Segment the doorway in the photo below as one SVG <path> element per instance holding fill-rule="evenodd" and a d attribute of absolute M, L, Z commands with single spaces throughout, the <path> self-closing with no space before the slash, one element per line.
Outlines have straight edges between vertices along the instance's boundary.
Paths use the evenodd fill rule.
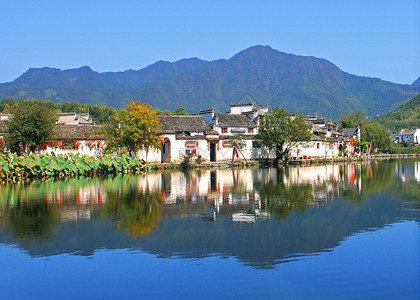
<path fill-rule="evenodd" d="M 215 162 L 216 160 L 216 143 L 210 143 L 210 160 L 211 162 Z"/>
<path fill-rule="evenodd" d="M 170 163 L 171 161 L 171 143 L 169 139 L 168 138 L 164 138 L 164 142 L 161 147 L 161 162 L 164 163 Z"/>

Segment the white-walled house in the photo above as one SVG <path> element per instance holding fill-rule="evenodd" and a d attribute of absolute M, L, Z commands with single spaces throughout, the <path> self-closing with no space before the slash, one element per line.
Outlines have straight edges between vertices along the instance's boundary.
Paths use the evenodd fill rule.
<path fill-rule="evenodd" d="M 414 143 L 415 144 L 419 145 L 420 143 L 420 128 L 416 128 L 418 129 L 403 129 L 398 135 L 398 142 Z"/>
<path fill-rule="evenodd" d="M 190 154 L 200 155 L 205 160 L 213 160 L 211 155 L 215 155 L 216 148 L 215 144 L 218 140 L 217 133 L 213 132 L 211 126 L 206 122 L 202 116 L 189 116 L 172 115 L 170 116 L 158 116 L 160 125 L 160 129 L 158 133 L 161 137 L 161 145 L 160 149 L 151 149 L 148 154 L 147 161 L 158 163 L 177 163 L 181 162 L 184 156 Z M 145 151 L 140 151 L 136 157 L 147 160 Z"/>
<path fill-rule="evenodd" d="M 97 125 L 56 125 L 54 129 L 51 138 L 46 142 L 45 149 L 40 151 L 41 154 L 46 154 L 50 155 L 53 153 L 56 155 L 76 154 L 97 157 L 101 156 L 106 143 L 106 137 L 100 132 L 101 126 Z"/>

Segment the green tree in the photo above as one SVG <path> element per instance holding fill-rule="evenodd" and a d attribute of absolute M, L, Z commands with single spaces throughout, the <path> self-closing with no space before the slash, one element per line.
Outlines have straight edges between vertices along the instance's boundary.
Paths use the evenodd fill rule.
<path fill-rule="evenodd" d="M 4 111 L 6 107 L 6 105 L 9 109 L 10 107 L 11 106 L 16 102 L 12 99 L 14 98 L 7 98 L 3 100 L 0 103 L 0 112 L 7 113 Z"/>
<path fill-rule="evenodd" d="M 135 153 L 140 150 L 146 150 L 146 157 L 150 148 L 158 148 L 160 145 L 160 138 L 157 133 L 159 126 L 159 119 L 156 117 L 157 111 L 152 109 L 151 105 L 145 104 L 140 104 L 136 101 L 132 100 L 127 106 L 127 107 L 118 111 L 110 120 L 105 128 L 105 130 L 109 140 L 109 147 L 114 148 L 126 148 L 130 154 Z"/>
<path fill-rule="evenodd" d="M 344 128 L 354 128 L 358 126 L 362 127 L 366 121 L 366 119 L 364 115 L 362 113 L 358 112 L 353 112 L 351 113 L 342 115 L 340 119 L 341 126 Z"/>
<path fill-rule="evenodd" d="M 114 113 L 115 115 L 115 109 L 102 105 L 94 105 L 84 104 L 76 102 L 70 102 L 66 101 L 66 102 L 62 104 L 60 108 L 62 112 L 89 113 L 94 122 L 98 124 L 105 124 Z"/>
<path fill-rule="evenodd" d="M 273 111 L 269 112 L 264 118 L 262 122 L 261 127 L 257 136 L 257 140 L 262 144 L 267 146 L 271 149 L 276 149 L 276 154 L 275 163 L 277 164 L 281 159 L 285 164 L 288 159 L 288 155 L 291 150 L 297 147 L 300 142 L 310 141 L 311 135 L 310 126 L 306 124 L 302 115 L 292 115 L 290 114 L 282 108 L 276 107 Z"/>
<path fill-rule="evenodd" d="M 384 127 L 377 123 L 366 121 L 361 131 L 361 140 L 365 142 L 372 142 L 372 149 L 378 148 L 381 151 L 388 151 L 393 148 L 393 144 L 391 139 L 390 134 Z"/>
<path fill-rule="evenodd" d="M 184 108 L 180 107 L 181 108 L 177 108 L 173 113 L 173 115 L 188 115 L 188 113 Z"/>
<path fill-rule="evenodd" d="M 8 112 L 14 115 L 14 118 L 5 122 L 6 126 L 5 146 L 13 152 L 18 152 L 20 144 L 25 145 L 32 153 L 39 146 L 43 145 L 50 135 L 58 115 L 58 110 L 51 103 L 34 99 L 25 99 L 17 102 L 10 107 L 8 107 Z"/>

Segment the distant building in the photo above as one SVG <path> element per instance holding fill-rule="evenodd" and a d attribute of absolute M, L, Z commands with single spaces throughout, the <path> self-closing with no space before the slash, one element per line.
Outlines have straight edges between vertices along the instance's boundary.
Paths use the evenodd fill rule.
<path fill-rule="evenodd" d="M 398 142 L 404 142 L 409 143 L 420 144 L 420 129 L 418 128 L 416 129 L 403 129 L 398 135 Z"/>
<path fill-rule="evenodd" d="M 67 113 L 60 113 L 57 121 L 56 122 L 57 125 L 66 125 L 70 126 L 81 125 L 95 125 L 95 124 L 91 118 L 90 119 L 89 113 L 80 113 L 71 112 Z"/>

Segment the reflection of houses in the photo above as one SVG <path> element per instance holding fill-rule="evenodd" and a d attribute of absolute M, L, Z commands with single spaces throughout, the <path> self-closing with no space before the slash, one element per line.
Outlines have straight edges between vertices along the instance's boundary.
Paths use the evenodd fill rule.
<path fill-rule="evenodd" d="M 413 180 L 419 183 L 420 183 L 420 161 L 416 161 L 415 163 L 414 161 L 414 168 L 413 165 L 409 165 L 409 166 L 402 163 L 399 163 L 395 165 L 395 167 L 394 176 L 398 177 L 402 182 Z"/>

